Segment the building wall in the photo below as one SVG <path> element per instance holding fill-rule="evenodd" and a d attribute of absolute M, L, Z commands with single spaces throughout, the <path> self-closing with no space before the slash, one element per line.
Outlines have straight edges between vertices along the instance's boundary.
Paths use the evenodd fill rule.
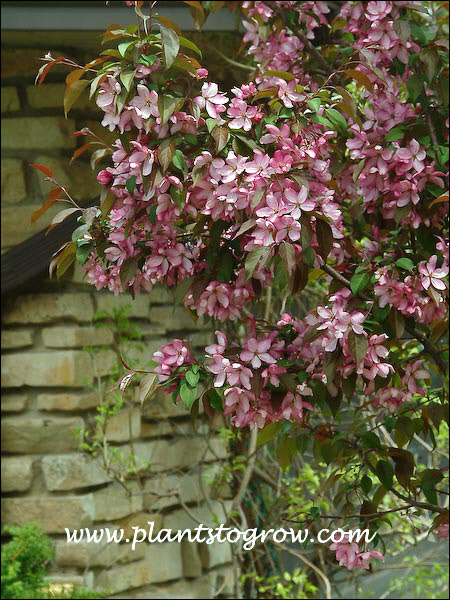
<path fill-rule="evenodd" d="M 204 346 L 211 338 L 210 332 L 197 326 L 182 308 L 173 309 L 173 298 L 166 290 L 156 290 L 135 300 L 97 291 L 84 283 L 79 268 L 58 281 L 40 277 L 4 301 L 2 315 L 2 522 L 10 524 L 38 523 L 55 540 L 56 558 L 51 568 L 51 580 L 80 584 L 121 594 L 120 598 L 140 596 L 131 590 L 147 586 L 141 597 L 211 597 L 219 587 L 222 595 L 233 595 L 233 572 L 230 548 L 224 544 L 212 546 L 185 543 L 139 544 L 133 553 L 128 544 L 81 544 L 70 548 L 65 541 L 65 528 L 110 528 L 139 526 L 147 527 L 147 521 L 155 521 L 155 528 L 183 529 L 197 526 L 192 517 L 205 524 L 223 520 L 228 503 L 226 490 L 211 483 L 227 457 L 227 449 L 215 427 L 210 428 L 205 415 L 201 413 L 195 431 L 187 412 L 162 394 L 150 402 L 141 414 L 136 388 L 130 388 L 130 403 L 109 421 L 106 431 L 108 444 L 128 454 L 132 451 L 150 465 L 141 476 L 126 481 L 131 495 L 102 468 L 100 459 L 79 451 L 79 431 L 93 431 L 99 398 L 95 388 L 98 377 L 106 378 L 116 369 L 117 359 L 113 343 L 118 334 L 114 327 L 95 327 L 94 317 L 98 311 L 108 311 L 127 305 L 131 323 L 138 325 L 143 337 L 130 351 L 135 367 L 143 367 L 157 348 L 176 337 L 191 338 L 193 346 Z M 41 205 L 49 185 L 27 164 L 40 163 L 50 166 L 78 200 L 90 200 L 98 194 L 98 187 L 85 155 L 68 168 L 70 158 L 79 140 L 69 134 L 86 125 L 94 125 L 97 115 L 83 98 L 66 121 L 61 113 L 65 72 L 55 70 L 41 89 L 32 85 L 39 63 L 34 59 L 47 51 L 48 36 L 34 32 L 33 36 L 5 35 L 2 55 L 2 251 L 17 244 L 47 225 L 59 207 L 53 209 L 30 227 L 30 214 Z M 52 39 L 52 49 L 82 60 L 84 51 L 67 47 L 67 39 L 56 46 Z"/>

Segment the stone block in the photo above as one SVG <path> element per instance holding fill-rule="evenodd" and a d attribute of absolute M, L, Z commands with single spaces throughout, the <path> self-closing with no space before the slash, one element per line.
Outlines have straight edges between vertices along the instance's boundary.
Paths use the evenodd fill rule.
<path fill-rule="evenodd" d="M 29 457 L 3 457 L 1 464 L 1 486 L 2 492 L 25 492 L 30 488 L 32 480 L 32 473 L 33 459 Z"/>
<path fill-rule="evenodd" d="M 177 331 L 186 330 L 195 331 L 206 328 L 199 321 L 195 322 L 186 309 L 182 307 L 178 307 L 174 310 L 172 306 L 152 306 L 150 310 L 150 321 L 153 323 L 163 323 L 167 331 Z"/>
<path fill-rule="evenodd" d="M 133 551 L 130 544 L 126 546 L 111 542 L 107 542 L 105 532 L 102 541 L 98 543 L 88 542 L 84 540 L 76 544 L 63 541 L 57 541 L 55 548 L 55 562 L 62 567 L 90 568 L 95 567 L 110 567 L 118 563 L 126 563 L 145 558 L 145 544 L 136 544 Z M 113 533 L 113 528 L 108 529 Z"/>
<path fill-rule="evenodd" d="M 28 347 L 33 345 L 33 332 L 30 328 L 26 330 L 5 330 L 1 332 L 1 343 L 2 349 L 12 349 L 23 348 Z"/>
<path fill-rule="evenodd" d="M 97 307 L 97 311 L 105 311 L 110 314 L 111 314 L 114 309 L 127 308 L 126 314 L 128 317 L 145 318 L 149 317 L 149 301 L 148 294 L 144 293 L 136 297 L 134 300 L 130 297 L 123 294 L 117 297 L 114 296 L 110 293 L 101 293 L 96 295 Z"/>
<path fill-rule="evenodd" d="M 37 409 L 45 411 L 70 411 L 87 410 L 96 407 L 99 402 L 99 398 L 96 392 L 90 393 L 82 393 L 78 394 L 74 393 L 48 394 L 38 394 L 37 399 Z"/>
<path fill-rule="evenodd" d="M 89 456 L 77 453 L 79 454 L 57 455 L 45 456 L 42 460 L 42 470 L 46 486 L 49 491 L 62 491 L 73 490 L 98 485 L 109 482 L 110 478 L 102 467 L 99 461 Z"/>
<path fill-rule="evenodd" d="M 8 204 L 16 204 L 26 199 L 27 195 L 25 179 L 24 174 L 23 161 L 13 158 L 1 158 L 1 202 Z"/>
<path fill-rule="evenodd" d="M 2 522 L 6 524 L 23 526 L 29 523 L 38 523 L 45 533 L 65 533 L 65 529 L 75 529 L 91 526 L 94 511 L 92 495 L 88 494 L 83 496 L 35 496 L 16 498 L 2 498 Z"/>
<path fill-rule="evenodd" d="M 92 320 L 94 314 L 91 296 L 87 293 L 47 293 L 45 294 L 27 294 L 20 296 L 9 303 L 4 308 L 2 319 L 5 324 L 30 323 L 38 324 L 51 322 L 61 319 L 82 322 L 88 322 Z"/>
<path fill-rule="evenodd" d="M 2 451 L 10 453 L 29 454 L 40 453 L 55 453 L 76 450 L 79 443 L 75 432 L 83 429 L 84 425 L 83 419 L 79 417 L 61 417 L 41 418 L 20 416 L 4 418 L 1 423 L 2 439 L 1 445 Z"/>
<path fill-rule="evenodd" d="M 3 356 L 1 369 L 2 379 L 1 387 L 42 386 L 48 387 L 63 386 L 81 387 L 89 384 L 92 380 L 93 374 L 91 358 L 85 351 L 72 351 L 49 352 L 32 352 L 12 353 Z"/>
<path fill-rule="evenodd" d="M 3 86 L 1 89 L 1 112 L 5 113 L 17 111 L 20 109 L 20 103 L 17 91 L 15 87 L 11 86 Z"/>
<path fill-rule="evenodd" d="M 28 396 L 24 394 L 2 394 L 1 401 L 1 412 L 20 412 L 24 411 L 27 406 Z"/>
<path fill-rule="evenodd" d="M 105 435 L 107 440 L 111 442 L 124 442 L 139 437 L 141 425 L 141 416 L 140 411 L 137 407 L 132 409 L 126 409 L 109 418 L 106 425 Z"/>
<path fill-rule="evenodd" d="M 151 543 L 146 548 L 146 559 L 150 575 L 150 583 L 157 583 L 179 579 L 183 574 L 183 569 L 180 544 L 176 543 Z"/>
<path fill-rule="evenodd" d="M 62 210 L 62 205 L 57 203 L 46 211 L 40 218 L 33 223 L 31 223 L 32 214 L 41 207 L 41 204 L 32 204 L 20 205 L 20 209 L 16 206 L 1 207 L 1 244 L 2 248 L 14 246 L 49 226 L 56 214 Z"/>
<path fill-rule="evenodd" d="M 184 539 L 181 543 L 181 549 L 183 569 L 183 575 L 188 578 L 192 578 L 201 576 L 202 572 L 202 565 L 200 557 L 197 543 L 191 543 Z"/>
<path fill-rule="evenodd" d="M 50 150 L 63 149 L 67 150 L 74 149 L 77 141 L 71 135 L 75 130 L 75 121 L 72 119 L 65 119 L 62 117 L 21 117 L 19 118 L 2 119 L 2 129 L 1 148 L 6 150 Z"/>
<path fill-rule="evenodd" d="M 80 348 L 84 346 L 95 346 L 108 345 L 112 344 L 114 337 L 112 332 L 109 328 L 55 326 L 42 329 L 42 339 L 45 346 L 55 348 L 66 348 L 71 347 Z"/>
<path fill-rule="evenodd" d="M 140 587 L 149 583 L 152 581 L 148 562 L 145 558 L 129 564 L 115 567 L 101 571 L 95 578 L 95 589 L 104 590 L 110 593 L 118 593 L 122 591 Z"/>
<path fill-rule="evenodd" d="M 93 493 L 95 512 L 95 521 L 106 521 L 119 519 L 138 512 L 142 511 L 143 505 L 143 496 L 142 492 L 138 486 L 133 484 L 129 486 L 130 494 L 119 484 L 115 482 Z"/>

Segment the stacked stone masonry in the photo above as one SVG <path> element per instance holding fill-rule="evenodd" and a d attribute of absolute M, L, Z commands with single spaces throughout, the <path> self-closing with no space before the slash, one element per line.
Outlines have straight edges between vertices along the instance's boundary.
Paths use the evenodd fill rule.
<path fill-rule="evenodd" d="M 117 377 L 116 330 L 106 318 L 101 328 L 95 325 L 94 315 L 126 307 L 131 324 L 138 326 L 143 337 L 126 347 L 134 366 L 144 368 L 155 350 L 175 337 L 189 338 L 198 348 L 210 341 L 212 335 L 179 309 L 173 310 L 173 295 L 162 289 L 134 300 L 96 291 L 85 284 L 79 268 L 58 281 L 39 278 L 5 300 L 2 311 L 2 523 L 11 524 L 37 523 L 55 540 L 56 556 L 49 576 L 54 581 L 105 589 L 121 598 L 211 598 L 220 588 L 222 597 L 233 597 L 235 574 L 229 545 L 174 544 L 138 544 L 133 552 L 127 543 L 82 543 L 69 546 L 65 540 L 65 529 L 123 529 L 131 535 L 133 526 L 147 527 L 148 520 L 155 523 L 155 528 L 196 528 L 192 515 L 205 524 L 223 518 L 230 491 L 221 486 L 219 497 L 214 479 L 227 459 L 227 447 L 202 413 L 194 430 L 187 410 L 173 404 L 169 396 L 159 395 L 141 412 L 135 386 L 129 389 L 130 404 L 109 420 L 106 430 L 107 442 L 128 457 L 132 452 L 147 465 L 144 477 L 128 481 L 129 492 L 104 469 L 100 459 L 78 449 L 81 437 L 88 432 L 98 433 L 95 418 L 99 401 L 97 381 Z M 33 83 L 40 57 L 48 50 L 45 34 L 34 34 L 19 47 L 11 31 L 2 48 L 2 171 L 1 179 L 2 251 L 14 246 L 48 225 L 60 207 L 54 207 L 32 226 L 29 216 L 41 205 L 50 188 L 41 175 L 29 167 L 30 163 L 47 164 L 80 201 L 90 201 L 98 195 L 98 186 L 90 168 L 88 153 L 69 167 L 71 155 L 81 141 L 70 134 L 98 118 L 83 96 L 66 121 L 62 109 L 65 72 L 55 70 L 40 90 Z M 88 56 L 64 43 L 64 53 L 81 60 Z"/>

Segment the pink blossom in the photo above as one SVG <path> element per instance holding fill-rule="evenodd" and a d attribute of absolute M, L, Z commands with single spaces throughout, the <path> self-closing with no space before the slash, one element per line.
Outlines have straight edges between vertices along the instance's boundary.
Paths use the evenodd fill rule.
<path fill-rule="evenodd" d="M 219 92 L 217 84 L 205 82 L 202 86 L 201 93 L 203 95 L 194 98 L 194 102 L 198 105 L 201 110 L 206 109 L 206 111 L 210 117 L 215 119 L 220 117 L 220 113 L 226 110 L 224 105 L 228 102 L 228 98 L 223 93 Z"/>
<path fill-rule="evenodd" d="M 437 255 L 432 255 L 427 263 L 419 263 L 418 270 L 421 276 L 421 283 L 424 289 L 428 290 L 431 286 L 440 291 L 445 290 L 446 286 L 444 281 L 441 281 L 449 274 L 449 267 L 444 265 L 440 268 L 436 268 L 437 259 Z"/>
<path fill-rule="evenodd" d="M 228 109 L 227 114 L 233 119 L 228 123 L 229 129 L 242 129 L 245 131 L 250 131 L 252 124 L 252 120 L 255 116 L 257 112 L 257 107 L 249 107 L 245 101 L 237 98 L 235 98 Z"/>
<path fill-rule="evenodd" d="M 448 538 L 449 536 L 449 524 L 447 523 L 443 523 L 445 524 L 441 524 L 436 527 L 435 531 L 437 538 L 441 539 Z"/>
<path fill-rule="evenodd" d="M 245 342 L 244 347 L 245 349 L 241 352 L 240 357 L 242 361 L 251 363 L 252 367 L 256 369 L 260 367 L 262 363 L 262 361 L 268 364 L 272 364 L 277 361 L 268 353 L 272 344 L 270 337 L 259 340 L 255 338 L 250 338 Z"/>
<path fill-rule="evenodd" d="M 181 339 L 176 339 L 171 343 L 163 346 L 160 351 L 156 351 L 153 355 L 153 359 L 159 366 L 155 368 L 155 372 L 159 374 L 159 378 L 160 382 L 166 381 L 175 369 L 185 364 L 192 362 L 192 358 L 188 349 Z"/>

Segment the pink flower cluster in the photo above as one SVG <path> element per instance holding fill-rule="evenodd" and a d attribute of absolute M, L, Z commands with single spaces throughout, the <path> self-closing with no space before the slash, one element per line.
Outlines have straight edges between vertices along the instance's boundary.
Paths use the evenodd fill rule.
<path fill-rule="evenodd" d="M 361 569 L 368 570 L 370 567 L 370 563 L 371 557 L 384 562 L 384 557 L 380 552 L 373 550 L 365 551 L 361 551 L 357 543 L 351 541 L 350 533 L 346 533 L 343 538 L 342 541 L 331 544 L 330 549 L 336 553 L 336 559 L 339 563 L 340 566 L 345 566 L 348 570 L 352 570 L 357 567 Z"/>

